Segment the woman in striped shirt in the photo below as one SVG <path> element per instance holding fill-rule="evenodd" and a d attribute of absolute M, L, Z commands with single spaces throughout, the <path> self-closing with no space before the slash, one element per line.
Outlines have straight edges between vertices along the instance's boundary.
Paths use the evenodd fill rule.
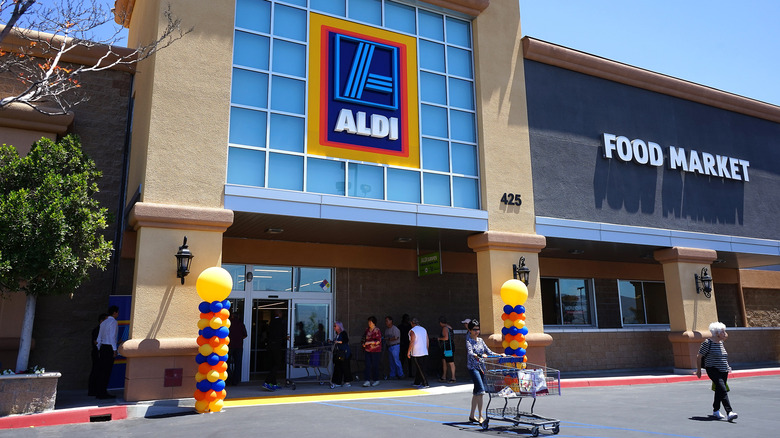
<path fill-rule="evenodd" d="M 731 422 L 738 417 L 737 413 L 733 412 L 729 401 L 726 382 L 731 369 L 728 363 L 728 355 L 723 343 L 727 338 L 726 328 L 724 324 L 719 322 L 714 322 L 708 327 L 713 337 L 702 343 L 696 358 L 697 366 L 696 376 L 701 379 L 701 359 L 705 356 L 704 365 L 708 377 L 712 380 L 715 392 L 713 406 L 713 412 L 712 416 L 719 420 L 726 419 Z M 726 416 L 720 413 L 720 408 L 721 403 L 726 411 Z"/>

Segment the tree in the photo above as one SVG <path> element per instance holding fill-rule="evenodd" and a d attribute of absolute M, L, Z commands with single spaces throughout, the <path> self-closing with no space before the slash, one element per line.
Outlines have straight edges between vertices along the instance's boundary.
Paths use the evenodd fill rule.
<path fill-rule="evenodd" d="M 93 161 L 83 153 L 78 136 L 68 135 L 56 143 L 45 138 L 35 143 L 27 155 L 21 158 L 13 146 L 3 145 L 0 149 L 0 252 L 0 293 L 25 293 L 27 298 L 16 371 L 27 370 L 36 302 L 38 296 L 70 294 L 87 279 L 91 268 L 105 269 L 110 257 L 112 245 L 101 233 L 107 226 L 107 209 L 100 207 L 94 196 L 98 191 L 97 181 L 101 175 Z"/>
<path fill-rule="evenodd" d="M 121 65 L 133 65 L 166 48 L 192 30 L 183 30 L 179 19 L 174 17 L 169 8 L 163 13 L 166 25 L 157 40 L 131 50 L 119 49 L 114 46 L 120 38 L 121 26 L 116 25 L 114 34 L 107 37 L 98 37 L 96 31 L 100 27 L 115 21 L 113 13 L 99 0 L 55 0 L 45 3 L 35 0 L 0 0 L 0 25 L 4 24 L 0 33 L 0 44 L 6 49 L 0 50 L 0 73 L 11 73 L 22 85 L 19 92 L 0 99 L 0 108 L 16 103 L 27 105 L 42 113 L 51 115 L 64 114 L 89 97 L 81 89 L 80 77 L 84 74 L 114 68 Z M 68 55 L 85 49 L 98 52 L 101 58 L 92 65 L 68 64 L 64 61 Z M 125 21 L 121 16 L 118 21 Z"/>

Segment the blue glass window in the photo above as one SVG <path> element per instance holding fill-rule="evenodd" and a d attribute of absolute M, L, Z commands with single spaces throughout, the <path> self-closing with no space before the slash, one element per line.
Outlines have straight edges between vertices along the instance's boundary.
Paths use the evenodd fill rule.
<path fill-rule="evenodd" d="M 429 105 L 421 105 L 422 133 L 425 135 L 447 138 L 447 111 L 446 109 Z"/>
<path fill-rule="evenodd" d="M 231 90 L 231 102 L 238 104 L 252 106 L 266 109 L 268 100 L 268 75 L 264 73 L 259 73 L 241 69 L 233 68 L 233 80 Z"/>
<path fill-rule="evenodd" d="M 306 33 L 307 15 L 306 11 L 299 9 L 276 4 L 274 12 L 274 35 L 302 41 L 306 41 Z"/>
<path fill-rule="evenodd" d="M 316 159 L 311 158 L 308 160 L 307 177 L 307 191 L 311 192 L 328 194 L 341 195 L 345 195 L 345 163 L 340 161 Z"/>
<path fill-rule="evenodd" d="M 296 5 L 304 7 L 306 6 L 306 0 L 282 0 L 287 3 Z"/>
<path fill-rule="evenodd" d="M 228 155 L 228 168 L 227 183 L 263 187 L 265 175 L 265 152 L 261 151 L 241 148 L 230 147 Z"/>
<path fill-rule="evenodd" d="M 274 39 L 273 66 L 273 71 L 301 77 L 305 77 L 306 73 L 306 49 L 304 45 L 287 42 L 282 40 Z"/>
<path fill-rule="evenodd" d="M 305 81 L 276 76 L 272 76 L 271 85 L 272 94 L 271 101 L 271 109 L 304 115 L 305 89 Z"/>
<path fill-rule="evenodd" d="M 421 10 L 419 12 L 419 35 L 428 38 L 440 41 L 444 41 L 443 15 Z"/>
<path fill-rule="evenodd" d="M 384 199 L 383 167 L 373 166 L 354 163 L 349 163 L 348 171 L 348 196 L 367 198 Z"/>
<path fill-rule="evenodd" d="M 236 27 L 244 28 L 266 33 L 270 33 L 270 11 L 271 7 L 270 3 L 264 0 L 237 0 L 236 5 Z"/>
<path fill-rule="evenodd" d="M 385 26 L 392 29 L 412 34 L 414 34 L 416 29 L 415 22 L 415 12 L 414 8 L 389 1 L 385 3 Z"/>
<path fill-rule="evenodd" d="M 423 168 L 427 170 L 433 170 L 445 172 L 449 172 L 449 158 L 448 143 L 445 141 L 422 138 Z"/>
<path fill-rule="evenodd" d="M 478 172 L 477 155 L 477 151 L 476 146 L 452 142 L 451 146 L 452 154 L 452 172 L 465 175 L 477 176 Z"/>
<path fill-rule="evenodd" d="M 277 114 L 271 114 L 270 119 L 270 142 L 269 146 L 271 149 L 284 150 L 294 152 L 303 152 L 304 146 L 305 120 L 300 117 L 294 117 Z"/>
<path fill-rule="evenodd" d="M 344 17 L 346 14 L 345 0 L 311 0 L 310 7 L 313 9 L 337 15 Z"/>
<path fill-rule="evenodd" d="M 232 107 L 230 113 L 229 142 L 239 144 L 262 147 L 266 146 L 266 112 L 258 111 Z"/>
<path fill-rule="evenodd" d="M 269 38 L 267 37 L 239 31 L 235 31 L 235 35 L 233 64 L 259 69 L 267 70 L 269 66 Z"/>
<path fill-rule="evenodd" d="M 450 197 L 449 176 L 438 174 L 424 173 L 423 177 L 424 185 L 424 203 L 429 204 L 446 206 L 450 206 Z"/>
<path fill-rule="evenodd" d="M 269 156 L 269 170 L 268 187 L 301 191 L 303 190 L 303 157 L 291 155 L 270 153 Z"/>
<path fill-rule="evenodd" d="M 421 99 L 422 101 L 446 105 L 447 101 L 446 84 L 444 76 L 425 72 L 420 72 L 420 87 Z"/>
<path fill-rule="evenodd" d="M 476 179 L 453 177 L 453 206 L 464 208 L 479 209 L 479 191 L 477 181 Z"/>
<path fill-rule="evenodd" d="M 474 110 L 474 98 L 473 85 L 471 82 L 453 78 L 449 78 L 448 82 L 449 84 L 449 101 L 451 106 L 472 110 Z"/>
<path fill-rule="evenodd" d="M 462 20 L 455 19 L 451 17 L 447 17 L 446 19 L 447 41 L 448 43 L 470 48 L 471 46 L 471 36 L 469 27 L 469 23 Z"/>
<path fill-rule="evenodd" d="M 421 40 L 420 39 L 419 44 L 420 51 L 419 55 L 421 68 L 445 73 L 445 68 L 444 47 L 443 45 Z"/>
<path fill-rule="evenodd" d="M 357 20 L 377 25 L 381 25 L 381 14 L 382 4 L 381 0 L 364 0 L 360 1 L 350 1 L 349 6 L 348 17 Z"/>
<path fill-rule="evenodd" d="M 420 176 L 419 172 L 391 168 L 387 168 L 387 200 L 417 203 L 421 203 Z"/>
<path fill-rule="evenodd" d="M 476 142 L 475 121 L 474 114 L 455 110 L 450 110 L 451 132 L 451 139 L 456 140 L 470 142 Z"/>
<path fill-rule="evenodd" d="M 453 47 L 447 47 L 447 52 L 448 72 L 449 74 L 463 77 L 471 79 L 473 78 L 472 67 L 472 56 L 470 51 L 465 50 Z"/>

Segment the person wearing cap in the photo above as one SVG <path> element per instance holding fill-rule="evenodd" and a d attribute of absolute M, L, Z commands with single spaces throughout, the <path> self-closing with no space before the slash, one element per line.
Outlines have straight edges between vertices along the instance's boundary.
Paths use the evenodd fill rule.
<path fill-rule="evenodd" d="M 491 356 L 497 356 L 498 354 L 489 349 L 482 338 L 479 337 L 480 331 L 479 321 L 475 319 L 471 319 L 468 324 L 469 336 L 466 337 L 467 363 L 467 367 L 472 378 L 474 384 L 469 421 L 474 422 L 483 423 L 484 419 L 483 415 L 483 396 L 485 392 L 484 377 L 484 365 L 479 359 Z M 478 416 L 475 416 L 475 411 Z"/>

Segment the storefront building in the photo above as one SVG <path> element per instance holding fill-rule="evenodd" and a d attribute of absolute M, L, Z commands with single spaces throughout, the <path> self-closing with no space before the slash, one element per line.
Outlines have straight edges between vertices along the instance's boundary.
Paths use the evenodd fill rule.
<path fill-rule="evenodd" d="M 171 1 L 172 9 L 193 32 L 139 65 L 134 84 L 128 195 L 129 226 L 122 249 L 122 272 L 132 272 L 130 335 L 120 351 L 127 357 L 125 399 L 132 400 L 190 396 L 196 367 L 197 274 L 211 266 L 223 266 L 234 278 L 233 311 L 250 333 L 243 343 L 243 380 L 258 380 L 267 369 L 266 326 L 276 309 L 287 315 L 290 348 L 332 338 L 333 321 L 342 321 L 354 341 L 361 337 L 368 317 L 415 315 L 433 336 L 440 315 L 454 322 L 477 316 L 494 346 L 500 343 L 502 303 L 498 291 L 522 256 L 531 271 L 527 306 L 529 360 L 567 371 L 656 367 L 691 368 L 696 348 L 709 323 L 719 319 L 736 329 L 729 351 L 738 363 L 779 361 L 777 313 L 780 303 L 776 272 L 747 269 L 780 264 L 780 229 L 777 220 L 778 152 L 769 147 L 780 132 L 780 108 L 521 37 L 518 4 L 483 0 L 392 1 L 388 0 L 237 0 L 233 3 Z M 118 17 L 126 12 L 130 46 L 154 38 L 165 1 L 117 1 Z M 194 256 L 191 275 L 181 284 L 175 275 L 174 255 L 185 237 Z M 696 292 L 694 277 L 707 268 L 715 283 L 709 297 Z M 436 253 L 441 271 L 430 276 L 418 271 L 418 258 Z M 183 385 L 170 384 L 165 375 L 183 374 Z M 756 341 L 770 347 L 758 350 L 747 346 Z"/>

